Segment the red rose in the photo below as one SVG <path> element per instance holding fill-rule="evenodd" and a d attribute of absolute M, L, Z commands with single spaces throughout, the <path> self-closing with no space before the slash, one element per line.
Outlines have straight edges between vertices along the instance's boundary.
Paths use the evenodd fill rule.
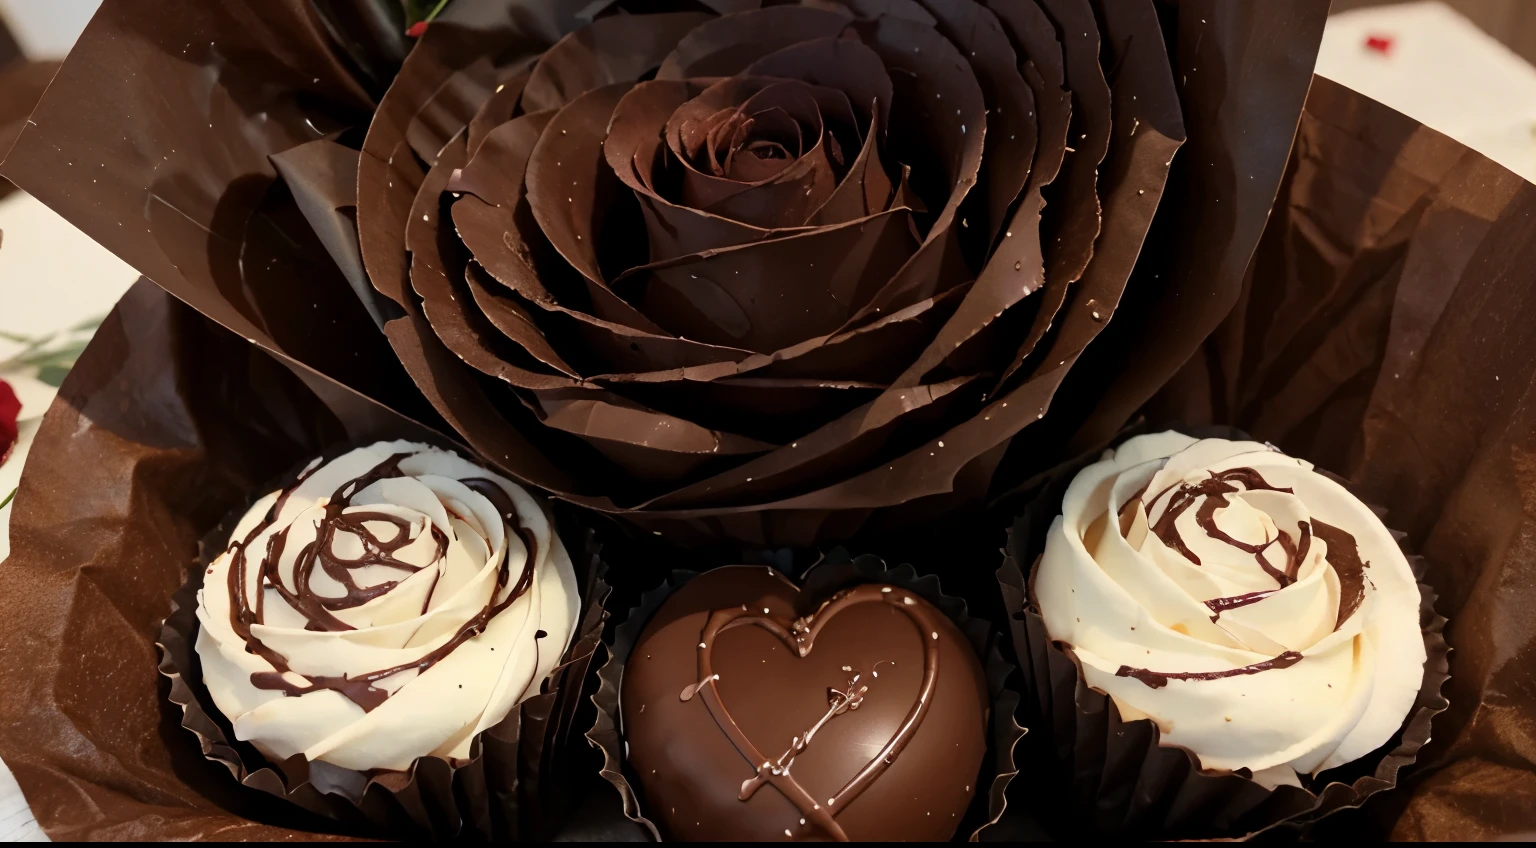
<path fill-rule="evenodd" d="M 18 421 L 21 408 L 21 403 L 13 390 L 4 380 L 0 380 L 0 464 L 6 460 L 18 440 Z"/>

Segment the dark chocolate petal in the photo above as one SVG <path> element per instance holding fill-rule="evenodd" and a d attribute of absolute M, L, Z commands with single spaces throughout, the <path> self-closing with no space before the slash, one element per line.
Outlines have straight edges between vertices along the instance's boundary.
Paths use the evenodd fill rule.
<path fill-rule="evenodd" d="M 872 20 L 883 15 L 907 19 L 929 27 L 935 26 L 937 21 L 921 4 L 918 0 L 807 0 L 807 5 L 829 6 L 836 5 L 845 8 L 862 20 Z"/>
<path fill-rule="evenodd" d="M 418 99 L 427 97 L 453 70 L 444 66 L 438 54 L 447 52 L 440 37 L 424 37 L 410 54 L 383 100 L 365 137 L 358 173 L 358 223 L 359 245 L 370 280 L 380 293 L 402 307 L 409 298 L 408 261 L 404 247 L 404 229 L 425 169 L 418 163 L 403 136 Z"/>
<path fill-rule="evenodd" d="M 1245 277 L 1271 209 L 1286 168 L 1296 121 L 1310 84 L 1317 93 L 1310 74 L 1326 12 L 1325 3 L 1305 3 L 1242 5 L 1201 0 L 1180 6 L 1176 37 L 1170 32 L 1170 44 L 1189 140 L 1164 199 L 1154 234 L 1146 247 L 1113 329 L 1114 346 L 1092 345 L 1093 366 L 1081 371 L 1082 379 L 1095 386 L 1094 410 L 1075 431 L 1084 444 L 1108 438 L 1184 366 L 1197 360 L 1201 347 L 1239 301 Z M 1380 185 L 1373 185 L 1360 196 L 1375 197 Z M 1228 73 L 1210 74 L 1211 68 L 1226 68 Z M 1262 100 L 1266 109 L 1249 108 Z"/>
<path fill-rule="evenodd" d="M 662 14 L 628 15 L 602 18 L 565 36 L 540 58 L 524 91 L 523 109 L 530 112 L 564 107 L 586 92 L 616 83 L 637 81 L 652 69 L 657 67 L 688 32 L 712 19 L 708 14 L 683 12 Z"/>
<path fill-rule="evenodd" d="M 891 181 L 881 162 L 878 145 L 880 113 L 876 104 L 863 144 L 857 157 L 842 180 L 820 208 L 816 210 L 808 223 L 815 226 L 831 225 L 878 213 L 889 208 L 893 190 Z"/>
<path fill-rule="evenodd" d="M 467 140 L 462 132 L 443 148 L 437 162 L 425 177 L 406 226 L 405 245 L 411 256 L 410 276 L 413 289 L 421 298 L 421 308 L 434 332 L 448 349 L 474 369 L 524 389 L 552 388 L 577 385 L 578 381 L 565 376 L 518 365 L 514 360 L 531 360 L 527 352 L 508 343 L 477 307 L 463 283 L 467 254 L 450 229 L 440 226 L 443 193 L 454 169 L 467 159 Z"/>
<path fill-rule="evenodd" d="M 675 204 L 658 194 L 654 187 L 663 158 L 663 135 L 666 122 L 676 109 L 698 95 L 706 86 L 696 82 L 655 80 L 640 83 L 623 97 L 615 109 L 603 149 L 609 167 L 626 185 L 636 192 L 646 224 L 650 262 L 659 262 L 693 253 L 760 240 L 772 236 L 771 231 Z"/>
<path fill-rule="evenodd" d="M 621 292 L 641 288 L 633 297 L 647 315 L 676 335 L 768 353 L 817 335 L 831 333 L 844 324 L 856 303 L 881 284 L 910 256 L 913 248 L 906 212 L 896 211 L 803 233 L 676 259 L 638 269 L 615 284 Z"/>
<path fill-rule="evenodd" d="M 896 380 L 905 368 L 950 317 L 969 289 L 969 284 L 962 284 L 933 297 L 893 313 L 883 315 L 873 322 L 840 332 L 813 345 L 799 346 L 775 354 L 775 361 L 756 372 L 764 376 L 856 379 L 888 385 Z"/>
<path fill-rule="evenodd" d="M 961 214 L 969 217 L 968 226 L 986 235 L 971 238 L 984 252 L 990 249 L 993 240 L 1005 224 L 1030 172 L 1036 141 L 1035 103 L 1033 93 L 1021 74 L 1020 61 L 996 16 L 975 0 L 922 0 L 923 4 L 939 21 L 938 29 L 966 55 L 981 88 L 987 108 L 985 150 L 977 190 L 970 195 Z"/>
<path fill-rule="evenodd" d="M 960 254 L 956 232 L 958 207 L 975 184 L 982 159 L 986 106 L 975 76 L 959 51 L 933 29 L 897 17 L 881 17 L 874 21 L 855 24 L 861 36 L 884 61 L 894 83 L 893 111 L 890 126 L 889 150 L 894 158 L 911 167 L 917 193 L 927 201 L 943 197 L 944 203 L 918 251 L 860 313 L 861 320 L 884 311 L 898 310 L 966 280 L 970 275 Z"/>
<path fill-rule="evenodd" d="M 943 413 L 967 394 L 964 390 L 976 380 L 963 376 L 937 384 L 916 387 L 884 395 L 763 456 L 644 504 L 645 509 L 677 509 L 708 505 L 717 507 L 760 502 L 764 496 L 773 497 L 791 489 L 811 487 L 822 481 L 835 481 L 879 461 L 879 455 L 900 425 L 941 420 Z"/>
<path fill-rule="evenodd" d="M 685 379 L 649 382 L 613 381 L 614 390 L 656 409 L 675 412 L 704 427 L 736 433 L 778 445 L 787 444 L 818 425 L 842 415 L 877 396 L 882 387 L 871 383 L 841 380 L 747 376 L 712 380 Z"/>
<path fill-rule="evenodd" d="M 474 116 L 479 106 L 493 90 L 497 83 L 498 69 L 489 57 L 480 56 L 468 66 L 449 75 L 431 96 L 420 104 L 407 125 L 405 138 L 420 159 L 430 165 L 434 164 L 439 152 Z"/>
<path fill-rule="evenodd" d="M 846 14 L 801 6 L 778 6 L 728 15 L 699 25 L 676 43 L 676 48 L 661 64 L 655 78 L 662 80 L 679 80 L 691 78 L 728 76 L 740 73 L 752 62 L 770 53 L 799 42 L 836 35 L 849 23 Z"/>
<path fill-rule="evenodd" d="M 1106 56 L 1118 70 L 1113 79 L 1114 132 L 1103 172 L 1104 197 L 1103 230 L 1093 257 L 1062 320 L 1060 330 L 1037 368 L 1043 370 L 1081 353 L 1105 326 L 1119 303 L 1163 193 L 1173 156 L 1185 139 L 1184 121 L 1171 71 L 1165 60 L 1159 20 L 1150 0 L 1104 5 Z"/>
<path fill-rule="evenodd" d="M 859 126 L 868 125 L 878 109 L 882 136 L 890 114 L 893 95 L 892 82 L 879 55 L 858 39 L 830 36 L 798 42 L 766 55 L 744 68 L 743 75 L 795 79 L 844 93 L 856 112 Z"/>
<path fill-rule="evenodd" d="M 734 434 L 710 430 L 686 419 L 659 413 L 610 392 L 590 388 L 537 393 L 537 404 L 542 422 L 547 426 L 579 437 L 640 480 L 671 482 L 686 477 L 700 468 L 723 459 L 761 453 L 772 449 L 772 445 Z"/>
<path fill-rule="evenodd" d="M 484 137 L 463 167 L 454 172 L 446 188 L 451 192 L 468 194 L 490 205 L 509 210 L 525 192 L 524 182 L 528 165 L 538 140 L 556 113 L 552 110 L 521 115 L 500 124 Z"/>
<path fill-rule="evenodd" d="M 529 160 L 525 184 L 528 203 L 542 233 L 571 266 L 581 273 L 592 302 L 592 314 L 605 320 L 650 329 L 654 327 L 644 316 L 610 290 L 605 281 L 604 258 L 610 266 L 623 266 L 645 250 L 638 227 L 625 225 L 639 223 L 623 213 L 632 210 L 621 202 L 631 196 L 603 160 L 603 138 L 614 107 L 631 84 L 622 82 L 588 91 L 560 110 L 547 125 Z"/>
<path fill-rule="evenodd" d="M 1094 242 L 1100 231 L 1100 200 L 1097 191 L 1097 172 L 1108 147 L 1110 128 L 1110 91 L 1099 63 L 1100 45 L 1099 29 L 1089 0 L 1038 0 L 1055 25 L 1065 60 L 1066 83 L 1073 97 L 1072 122 L 1067 142 L 1071 151 L 1064 164 L 1062 176 L 1047 193 L 1048 204 L 1042 225 L 1047 286 L 1069 285 L 1079 279 L 1093 252 Z"/>
<path fill-rule="evenodd" d="M 1042 99 L 1041 134 L 1034 167 L 1028 178 L 1025 196 L 1007 225 L 995 251 L 951 321 L 944 326 L 927 349 L 915 359 L 898 384 L 920 383 L 931 370 L 947 362 L 958 363 L 974 359 L 979 348 L 983 356 L 993 353 L 986 348 L 1002 343 L 997 337 L 1007 335 L 1008 326 L 995 323 L 1022 300 L 1040 289 L 1044 277 L 1040 229 L 1043 188 L 1056 177 L 1064 154 L 1068 104 L 1064 97 L 1047 97 Z M 1043 82 L 1029 65 L 1025 74 L 1035 85 Z"/>
<path fill-rule="evenodd" d="M 530 58 L 526 64 L 530 67 L 517 70 L 511 76 L 505 77 L 497 85 L 493 91 L 479 106 L 468 126 L 468 148 L 471 158 L 475 155 L 485 138 L 500 125 L 512 119 L 520 101 L 523 90 L 531 74 L 531 66 L 534 60 Z"/>
<path fill-rule="evenodd" d="M 522 265 L 521 284 L 507 286 L 522 307 L 540 310 L 534 319 L 552 345 L 576 364 L 581 372 L 589 374 L 652 372 L 738 362 L 752 355 L 748 351 L 652 333 L 630 326 L 604 321 L 584 312 L 561 305 L 551 298 L 535 299 L 527 297 L 524 292 L 538 285 L 538 275 L 528 265 Z M 492 288 L 501 280 L 489 279 L 488 271 L 472 263 L 467 272 L 473 286 Z"/>
<path fill-rule="evenodd" d="M 677 203 L 763 229 L 802 226 L 833 192 L 837 183 L 823 143 L 824 132 L 817 97 L 810 86 L 802 82 L 753 77 L 739 77 L 720 80 L 677 108 L 668 121 L 664 132 L 673 154 L 682 164 Z M 711 121 L 732 108 L 738 108 L 750 118 L 755 110 L 779 110 L 765 117 L 766 127 L 792 131 L 796 128 L 814 140 L 807 153 L 768 178 L 752 184 L 714 175 L 694 163 Z"/>
<path fill-rule="evenodd" d="M 465 280 L 476 306 L 491 325 L 541 363 L 562 374 L 577 379 L 581 377 L 552 346 L 543 329 L 537 324 L 535 315 L 515 296 L 493 288 L 486 276 L 469 267 L 466 271 Z"/>

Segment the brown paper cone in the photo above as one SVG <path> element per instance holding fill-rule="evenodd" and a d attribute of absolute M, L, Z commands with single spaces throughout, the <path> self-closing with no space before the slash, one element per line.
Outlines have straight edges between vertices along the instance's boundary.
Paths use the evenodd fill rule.
<path fill-rule="evenodd" d="M 568 811 L 574 764 L 559 755 L 566 746 L 587 674 L 607 617 L 603 606 L 610 589 L 601 577 L 606 570 L 594 535 L 565 520 L 559 528 L 562 538 L 583 539 L 584 550 L 577 556 L 584 608 L 573 642 L 535 696 L 518 704 L 506 719 L 483 732 L 473 744 L 468 762 L 456 764 L 434 758 L 419 758 L 406 772 L 363 772 L 307 761 L 300 755 L 274 764 L 248 744 L 237 741 L 227 720 L 218 711 L 201 682 L 201 666 L 196 653 L 196 601 L 205 569 L 191 568 L 187 583 L 176 594 L 157 643 L 161 652 L 160 673 L 170 681 L 169 700 L 183 710 L 182 726 L 195 734 L 206 757 L 224 766 L 242 785 L 275 795 L 312 813 L 336 820 L 355 832 L 393 838 L 408 834 L 439 840 L 460 837 L 501 840 L 546 839 Z M 203 545 L 203 565 L 226 548 L 229 530 L 244 512 L 240 510 Z"/>
<path fill-rule="evenodd" d="M 987 792 L 978 791 L 966 816 L 957 829 L 956 836 L 978 842 L 1002 818 L 1008 805 L 1007 790 L 1019 772 L 1015 748 L 1028 731 L 1014 721 L 1020 695 L 1008 685 L 1016 666 L 1004 659 L 991 623 L 970 614 L 965 599 L 944 594 L 937 576 L 919 576 L 909 564 L 890 569 L 879 558 L 867 555 L 853 558 L 840 547 L 811 567 L 799 582 L 811 597 L 824 597 L 846 586 L 876 582 L 899 586 L 924 598 L 949 617 L 967 637 L 983 662 L 992 699 L 991 743 L 977 787 L 987 786 Z M 646 829 L 654 839 L 663 839 L 656 825 L 644 816 L 638 781 L 631 780 L 624 757 L 625 745 L 620 725 L 619 694 L 624 666 L 644 626 L 669 595 L 697 573 L 675 570 L 664 582 L 643 595 L 605 645 L 609 656 L 598 672 L 600 687 L 591 699 L 598 709 L 595 722 L 586 735 L 589 743 L 603 753 L 602 777 L 619 793 L 626 816 Z"/>
<path fill-rule="evenodd" d="M 1072 813 L 1053 817 L 1056 830 L 1087 828 L 1099 833 L 1148 838 L 1251 838 L 1284 834 L 1303 838 L 1326 816 L 1363 805 L 1371 795 L 1393 788 L 1431 738 L 1431 721 L 1449 706 L 1441 690 L 1449 676 L 1449 648 L 1443 635 L 1447 620 L 1435 612 L 1436 591 L 1423 582 L 1425 561 L 1403 548 L 1420 582 L 1420 619 L 1427 656 L 1420 692 L 1399 733 L 1378 751 L 1310 779 L 1310 790 L 1291 786 L 1268 789 L 1241 772 L 1202 769 L 1194 755 L 1184 748 L 1160 745 L 1157 725 L 1148 719 L 1125 721 L 1111 698 L 1087 685 L 1073 655 L 1051 640 L 1030 593 L 1028 577 L 1043 550 L 1045 533 L 1059 512 L 1063 493 L 1077 472 L 1098 458 L 1096 451 L 1054 473 L 1011 528 L 1004 561 L 997 574 L 1026 684 L 1025 721 L 1038 721 L 1039 731 L 1030 741 L 1036 753 L 1060 764 L 1060 781 L 1046 791 L 1041 810 L 1056 802 Z M 1190 435 L 1237 439 L 1249 437 L 1229 428 L 1196 428 Z"/>

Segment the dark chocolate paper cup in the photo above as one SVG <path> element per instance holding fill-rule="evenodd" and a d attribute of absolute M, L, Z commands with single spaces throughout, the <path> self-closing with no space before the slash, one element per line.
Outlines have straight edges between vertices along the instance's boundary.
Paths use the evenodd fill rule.
<path fill-rule="evenodd" d="M 606 569 L 595 534 L 563 514 L 553 522 L 562 540 L 580 540 L 581 548 L 574 557 L 583 606 L 575 639 L 535 696 L 518 704 L 503 721 L 486 730 L 472 743 L 470 760 L 457 765 L 439 757 L 420 757 L 405 771 L 358 771 L 306 760 L 301 754 L 273 763 L 248 743 L 237 741 L 228 720 L 218 711 L 201 680 L 201 665 L 194 647 L 198 625 L 196 607 L 205 569 L 196 567 L 174 598 L 157 643 L 161 652 L 160 673 L 170 681 L 169 700 L 182 709 L 181 725 L 198 737 L 204 757 L 224 765 L 241 785 L 267 793 L 368 835 L 513 840 L 549 838 L 571 807 L 570 784 L 580 769 L 566 757 L 582 695 L 608 615 L 603 607 L 610 590 L 603 577 Z M 243 508 L 202 541 L 202 562 L 208 562 L 223 550 Z"/>
<path fill-rule="evenodd" d="M 1044 483 L 1011 528 L 1003 564 L 997 573 L 1025 686 L 1023 719 L 1034 731 L 1025 746 L 1029 753 L 1060 768 L 1057 773 L 1039 778 L 1034 796 L 1042 821 L 1079 832 L 1084 826 L 1100 833 L 1148 838 L 1248 838 L 1286 833 L 1304 837 L 1318 821 L 1338 811 L 1361 806 L 1371 795 L 1396 786 L 1401 771 L 1412 764 L 1430 738 L 1432 719 L 1450 706 L 1440 690 L 1449 677 L 1448 648 L 1443 633 L 1447 620 L 1434 611 L 1435 591 L 1423 581 L 1425 561 L 1403 547 L 1420 588 L 1420 623 L 1427 655 L 1420 691 L 1403 727 L 1386 745 L 1360 759 L 1317 775 L 1306 789 L 1293 786 L 1266 788 L 1243 771 L 1205 770 L 1187 748 L 1161 745 L 1159 729 L 1150 719 L 1126 721 L 1111 698 L 1087 685 L 1073 655 L 1051 640 L 1033 600 L 1029 579 L 1044 547 L 1045 534 L 1059 511 L 1063 494 L 1077 472 L 1099 458 L 1096 452 L 1057 469 Z M 1246 434 L 1226 428 L 1187 430 L 1193 436 L 1247 439 Z M 1404 535 L 1393 531 L 1401 546 Z"/>
<path fill-rule="evenodd" d="M 1008 684 L 1016 667 L 1005 658 L 991 622 L 970 614 L 965 599 L 944 594 L 937 576 L 920 576 L 909 564 L 890 568 L 880 558 L 868 555 L 854 557 L 836 548 L 795 582 L 812 597 L 826 597 L 836 590 L 859 584 L 888 583 L 915 593 L 941 611 L 964 633 L 984 665 L 991 703 L 988 752 L 976 786 L 988 788 L 986 792 L 978 791 L 955 834 L 976 841 L 1001 819 L 1007 807 L 1006 790 L 1019 771 L 1014 750 L 1027 731 L 1014 720 L 1021 696 Z M 696 576 L 698 572 L 676 570 L 659 585 L 644 594 L 604 644 L 609 656 L 597 673 L 599 688 L 591 698 L 597 709 L 596 721 L 586 735 L 590 744 L 601 751 L 604 759 L 600 774 L 621 796 L 624 814 L 660 841 L 663 837 L 656 824 L 644 816 L 638 780 L 632 778 L 628 767 L 619 706 L 620 685 L 626 662 L 646 623 L 672 593 Z"/>

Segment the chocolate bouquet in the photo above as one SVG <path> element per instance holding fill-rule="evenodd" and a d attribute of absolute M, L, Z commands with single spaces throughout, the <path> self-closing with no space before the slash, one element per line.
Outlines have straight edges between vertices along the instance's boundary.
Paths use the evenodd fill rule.
<path fill-rule="evenodd" d="M 258 5 L 106 0 L 0 169 L 145 274 L 81 357 L 34 446 L 18 500 L 0 607 L 10 693 L 0 699 L 0 753 L 54 837 L 854 838 L 891 829 L 928 838 L 1070 836 L 1086 829 L 1196 838 L 1282 832 L 1431 837 L 1535 828 L 1522 598 L 1533 568 L 1523 541 L 1534 483 L 1528 397 L 1535 361 L 1521 276 L 1536 189 L 1469 150 L 1311 73 L 1327 5 L 1152 0 L 286 0 Z M 1324 738 L 1283 747 L 1258 720 L 1192 729 L 1158 706 L 1301 679 L 1320 688 L 1312 707 L 1385 701 Z M 1094 607 L 1113 624 L 1146 619 L 1146 667 L 1095 659 L 1142 647 L 1142 635 L 1076 631 L 1076 590 L 1091 584 L 1119 598 L 1173 576 L 1182 593 Z M 1166 492 L 1065 490 L 1079 469 L 1115 464 L 1117 479 L 1155 478 Z M 1386 682 L 1337 668 L 1361 651 L 1405 651 L 1380 663 Z M 1091 582 L 1130 544 L 1136 569 L 1119 590 Z M 1242 428 L 1227 454 L 1198 439 L 1208 425 Z M 1155 457 L 1141 447 L 1155 430 L 1180 430 Z M 1284 604 L 1308 604 L 1299 625 L 1275 623 Z M 951 745 L 942 781 L 923 780 Z"/>

